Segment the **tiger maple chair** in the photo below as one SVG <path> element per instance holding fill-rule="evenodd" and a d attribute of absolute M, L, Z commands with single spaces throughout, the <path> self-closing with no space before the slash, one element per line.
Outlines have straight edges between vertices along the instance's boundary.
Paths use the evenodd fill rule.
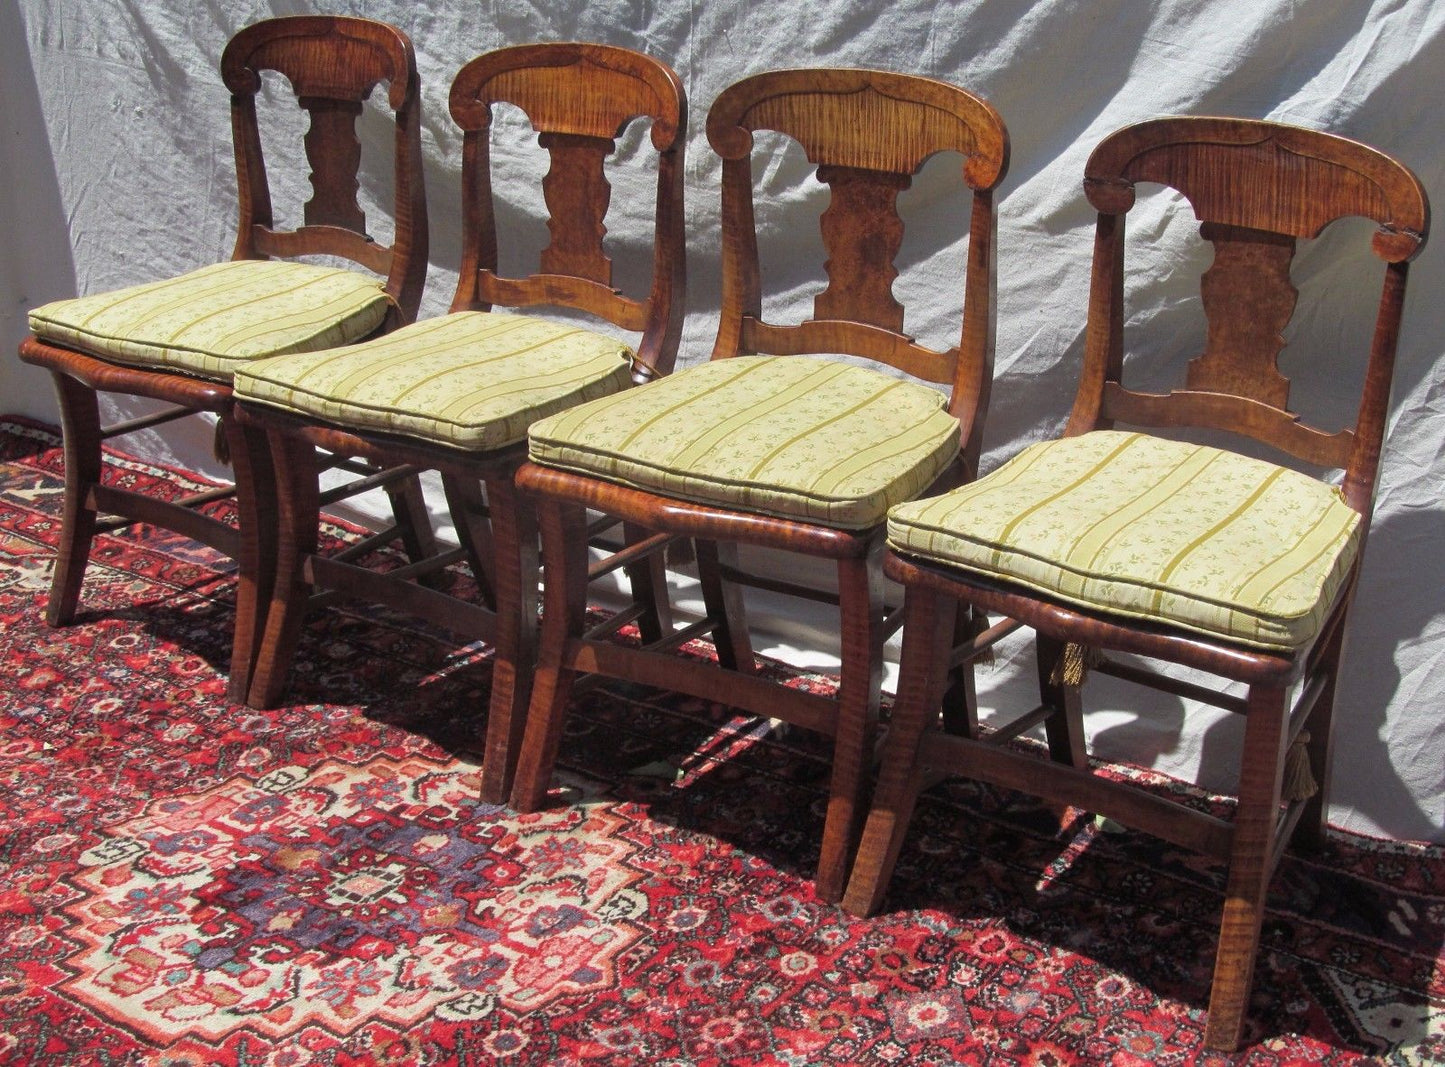
<path fill-rule="evenodd" d="M 902 505 L 891 513 L 885 571 L 907 587 L 901 677 L 879 782 L 844 904 L 861 916 L 879 906 L 919 790 L 951 772 L 1082 808 L 1228 862 L 1228 878 L 1205 1037 L 1210 1048 L 1232 1050 L 1239 1044 L 1271 872 L 1293 831 L 1314 842 L 1322 838 L 1330 773 L 1332 707 L 1346 625 L 1372 505 L 1408 266 L 1425 241 L 1429 213 L 1423 190 L 1409 170 L 1372 148 L 1329 134 L 1267 122 L 1214 118 L 1165 118 L 1128 127 L 1105 139 L 1088 160 L 1084 188 L 1098 218 L 1082 382 L 1063 439 L 1033 446 L 989 476 L 942 497 Z M 1239 713 L 1245 717 L 1234 818 L 1222 819 L 1091 773 L 1084 749 L 1080 687 L 1088 667 Z M 1386 267 L 1355 425 L 1333 432 L 1310 426 L 1288 408 L 1289 381 L 1276 366 L 1297 296 L 1288 271 L 1298 243 L 1345 215 L 1376 221 L 1372 249 Z M 1161 395 L 1124 385 L 1124 221 L 1139 182 L 1170 185 L 1188 200 L 1215 255 L 1201 283 L 1208 338 L 1182 387 Z M 988 735 L 948 736 L 934 724 L 952 652 L 944 626 L 962 604 L 1017 619 L 1036 630 L 1043 704 L 1017 722 Z M 1279 460 L 1344 472 L 1341 485 L 1232 451 L 1183 443 L 1167 436 L 1113 429 L 1116 423 L 1169 430 L 1204 426 L 1271 446 Z M 1245 683 L 1245 695 L 1231 695 L 1102 655 L 1105 650 L 1141 654 Z M 1041 721 L 1047 722 L 1052 760 L 1042 760 L 1001 743 Z"/>
<path fill-rule="evenodd" d="M 419 89 L 412 46 L 404 33 L 380 22 L 334 16 L 272 18 L 249 26 L 231 38 L 222 56 L 221 76 L 230 93 L 239 203 L 237 238 L 232 260 L 167 280 L 45 305 L 30 313 L 31 335 L 20 344 L 20 359 L 50 369 L 56 384 L 63 425 L 66 482 L 61 533 L 46 619 L 54 627 L 73 622 L 94 536 L 142 521 L 167 527 L 242 561 L 229 682 L 230 700 L 245 700 L 266 589 L 253 584 L 266 573 L 257 560 L 274 556 L 271 483 L 263 444 L 231 420 L 233 371 L 258 358 L 350 343 L 410 321 L 418 309 L 427 265 L 427 230 L 419 133 Z M 173 501 L 102 483 L 101 446 L 106 440 L 202 412 L 218 418 L 217 450 L 234 464 L 238 526 L 196 510 L 232 493 L 229 487 Z M 255 103 L 268 70 L 284 76 L 310 120 L 304 143 L 312 191 L 297 229 L 276 228 Z M 365 216 L 355 200 L 361 149 L 354 126 L 365 101 L 382 81 L 394 120 L 394 234 L 390 246 L 368 237 Z M 401 471 L 383 475 L 367 469 L 365 487 L 384 485 L 392 496 L 401 534 L 415 559 L 431 552 L 431 535 L 417 481 Z M 101 391 L 157 399 L 170 405 L 157 413 L 101 428 L 98 397 Z M 273 258 L 327 255 L 355 263 L 359 271 Z M 344 487 L 327 498 L 349 495 Z"/>
<path fill-rule="evenodd" d="M 535 641 L 538 569 L 535 514 L 516 494 L 512 475 L 525 457 L 526 428 L 537 418 L 670 371 L 681 331 L 685 285 L 683 191 L 686 102 L 681 82 L 667 65 L 625 48 L 559 43 L 509 47 L 476 58 L 462 68 L 451 87 L 450 114 L 463 131 L 462 265 L 451 312 L 360 346 L 250 365 L 236 377 L 241 420 L 268 433 L 279 482 L 280 545 L 274 591 L 250 697 L 254 706 L 272 706 L 282 695 L 309 597 L 315 591 L 389 604 L 495 646 L 481 793 L 488 802 L 505 800 L 530 687 Z M 319 553 L 315 447 L 383 463 L 403 463 L 440 471 L 461 544 L 454 556 L 467 559 L 480 590 L 480 603 L 412 583 L 414 566 L 383 573 Z M 497 237 L 490 165 L 493 107 L 512 104 L 525 113 L 552 165 L 542 184 L 551 233 L 537 272 L 518 279 L 497 274 Z M 645 299 L 629 297 L 612 286 L 612 263 L 602 244 L 611 189 L 604 169 L 623 130 L 636 119 L 649 122 L 656 191 L 650 287 Z M 653 570 L 633 568 L 634 587 L 654 630 L 662 625 L 652 590 Z M 493 304 L 568 310 L 571 318 L 493 312 Z M 641 335 L 635 351 L 612 333 L 583 327 L 578 320 Z"/>
<path fill-rule="evenodd" d="M 719 97 L 708 116 L 708 140 L 722 158 L 723 286 L 720 327 L 711 360 L 628 394 L 588 404 L 534 425 L 519 485 L 539 501 L 545 571 L 544 614 L 537 675 L 512 801 L 522 811 L 536 808 L 546 794 L 575 675 L 585 673 L 627 679 L 699 696 L 833 736 L 833 774 L 816 886 L 824 900 L 840 897 L 861 804 L 878 712 L 882 644 L 887 630 L 876 565 L 886 508 L 940 483 L 951 484 L 974 469 L 993 365 L 994 190 L 1006 171 L 1008 140 L 1001 118 L 984 100 L 960 88 L 925 78 L 866 70 L 823 69 L 770 72 L 737 82 Z M 842 632 L 842 677 L 836 700 L 769 683 L 756 676 L 732 551 L 741 542 L 836 561 Z M 584 616 L 588 570 L 583 534 L 587 506 L 654 532 L 630 549 L 639 553 L 676 537 L 695 538 L 707 617 L 638 650 L 607 640 L 608 625 L 587 631 Z M 960 342 L 946 351 L 929 350 L 903 333 L 904 311 L 891 292 L 903 229 L 895 201 L 927 159 L 941 151 L 961 154 L 960 185 L 971 211 Z M 755 131 L 776 131 L 800 143 L 832 197 L 820 220 L 829 285 L 816 297 L 813 316 L 793 325 L 763 320 L 751 166 Z M 685 641 L 711 631 L 723 670 L 674 654 Z M 849 354 L 905 372 L 904 378 L 869 366 L 806 354 Z M 768 579 L 768 587 L 817 599 L 817 593 Z M 951 386 L 949 394 L 906 376 Z"/>

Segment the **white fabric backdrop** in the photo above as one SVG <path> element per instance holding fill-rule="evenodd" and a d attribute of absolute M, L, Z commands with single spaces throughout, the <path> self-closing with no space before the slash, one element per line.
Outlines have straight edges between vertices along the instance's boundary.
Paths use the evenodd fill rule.
<path fill-rule="evenodd" d="M 693 110 L 687 167 L 690 287 L 683 364 L 707 357 L 717 304 L 717 166 L 702 134 L 707 105 L 731 80 L 773 67 L 833 64 L 893 68 L 959 82 L 990 98 L 1011 128 L 1014 155 L 1001 199 L 998 358 L 986 467 L 1059 428 L 1068 408 L 1081 353 L 1092 218 L 1079 188 L 1084 158 L 1102 135 L 1128 122 L 1163 113 L 1223 114 L 1284 120 L 1352 135 L 1400 156 L 1438 196 L 1445 156 L 1438 81 L 1445 64 L 1445 7 L 1426 0 L 1224 0 L 975 2 L 818 0 L 763 5 L 685 0 L 432 0 L 332 0 L 327 10 L 391 20 L 414 38 L 423 82 L 433 265 L 424 315 L 445 309 L 457 264 L 459 139 L 445 110 L 449 78 L 471 55 L 505 44 L 547 39 L 590 39 L 639 48 L 670 61 L 683 77 Z M 0 166 L 0 340 L 13 352 L 28 308 L 51 298 L 131 284 L 228 256 L 235 208 L 226 96 L 215 70 L 228 35 L 254 19 L 309 10 L 284 0 L 197 4 L 175 0 L 123 0 L 103 5 L 26 0 L 0 7 L 0 76 L 6 120 Z M 1403 838 L 1445 840 L 1445 519 L 1441 416 L 1445 403 L 1441 239 L 1414 266 L 1377 512 L 1341 689 L 1333 821 L 1350 829 Z M 1199 349 L 1187 224 L 1162 224 L 1162 197 L 1131 215 L 1130 314 L 1151 379 L 1175 372 Z M 1329 234 L 1303 258 L 1296 277 L 1315 292 L 1302 302 L 1285 369 L 1323 368 L 1315 387 L 1297 379 L 1295 404 L 1303 409 L 1357 372 L 1336 353 L 1356 350 L 1372 316 L 1378 280 L 1361 258 L 1336 267 Z M 1124 711 L 1135 693 L 1102 678 L 1087 693 L 1098 750 L 1212 780 L 1210 755 L 1235 742 L 1237 724 L 1173 699 L 1156 700 L 1145 715 Z M 963 217 L 944 196 L 954 159 L 927 166 L 905 205 L 924 214 L 899 263 L 920 269 L 923 283 L 901 282 L 913 332 L 938 341 L 953 329 Z M 817 288 L 815 198 L 762 213 L 775 309 L 802 302 Z M 0 409 L 55 419 L 47 378 L 10 358 L 0 361 Z M 170 427 L 128 443 L 154 459 L 215 472 L 208 432 Z M 986 704 L 1010 707 L 1027 699 L 1029 664 L 1021 649 L 982 677 Z M 627 214 L 646 215 L 649 195 L 619 170 L 613 202 Z M 536 171 L 516 169 L 506 190 L 524 204 L 536 196 Z M 814 643 L 809 619 L 797 618 L 780 640 L 803 649 Z M 792 179 L 807 165 L 795 153 L 776 172 Z M 385 187 L 363 187 L 363 201 L 385 201 Z M 614 253 L 625 262 L 639 251 L 623 242 Z M 1346 410 L 1322 400 L 1327 419 Z"/>

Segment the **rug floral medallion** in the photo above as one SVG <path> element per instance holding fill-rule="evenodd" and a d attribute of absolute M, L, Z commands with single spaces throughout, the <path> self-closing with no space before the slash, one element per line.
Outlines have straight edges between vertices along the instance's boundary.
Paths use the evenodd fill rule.
<path fill-rule="evenodd" d="M 308 621 L 287 705 L 261 713 L 224 700 L 234 573 L 228 563 L 182 539 L 140 526 L 98 540 L 76 625 L 53 631 L 42 623 L 60 504 L 61 458 L 51 431 L 17 420 L 0 426 L 0 1063 L 27 1064 L 598 1064 L 603 1065 L 1445 1063 L 1445 848 L 1335 834 L 1327 853 L 1286 858 L 1272 886 L 1245 1048 L 1237 1058 L 1205 1053 L 1201 1042 L 1223 877 L 1218 865 L 1138 834 L 1106 832 L 1082 815 L 1065 827 L 1028 798 L 955 781 L 923 797 L 883 913 L 863 922 L 817 900 L 810 881 L 826 801 L 824 745 L 686 697 L 628 686 L 597 687 L 576 699 L 551 806 L 531 816 L 479 803 L 477 771 L 488 675 L 487 653 L 388 614 L 328 607 Z M 112 454 L 108 478 L 180 494 L 191 478 Z M 1107 768 L 1204 808 L 1226 803 L 1151 771 Z M 830 678 L 792 673 L 790 684 L 827 691 Z"/>

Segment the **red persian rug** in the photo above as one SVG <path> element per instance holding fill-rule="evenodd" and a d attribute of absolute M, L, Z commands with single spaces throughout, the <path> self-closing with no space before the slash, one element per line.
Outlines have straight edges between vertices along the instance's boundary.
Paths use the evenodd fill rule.
<path fill-rule="evenodd" d="M 1219 867 L 1139 834 L 1100 834 L 1084 819 L 1064 835 L 1033 801 L 957 781 L 926 796 L 883 915 L 863 922 L 817 900 L 810 884 L 824 808 L 825 761 L 806 736 L 773 737 L 754 721 L 675 695 L 615 685 L 580 696 L 561 760 L 570 803 L 526 818 L 476 801 L 477 753 L 488 681 L 487 655 L 373 610 L 325 609 L 309 623 L 288 707 L 256 713 L 223 700 L 233 577 L 228 565 L 185 541 L 140 526 L 99 541 L 77 625 L 52 631 L 40 621 L 60 506 L 60 455 L 53 433 L 17 420 L 0 425 L 0 1062 L 30 1064 L 671 1064 L 1225 1063 L 1200 1047 L 1222 883 Z M 1328 856 L 1287 857 L 1274 884 L 1242 1063 L 1445 1063 L 1445 849 L 1337 835 Z M 113 454 L 108 471 L 115 480 L 188 490 L 188 477 Z M 1207 805 L 1218 801 L 1158 775 L 1122 767 L 1113 770 Z M 829 678 L 797 676 L 796 685 L 828 687 Z"/>

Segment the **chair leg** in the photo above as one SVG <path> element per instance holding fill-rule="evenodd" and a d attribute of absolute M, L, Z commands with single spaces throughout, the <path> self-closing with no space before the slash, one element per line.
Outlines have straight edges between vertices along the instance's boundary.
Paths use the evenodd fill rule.
<path fill-rule="evenodd" d="M 918 796 L 918 769 L 924 737 L 937 712 L 951 673 L 946 668 L 952 645 L 947 619 L 954 611 L 951 599 L 922 589 L 907 590 L 905 617 L 898 692 L 894 705 L 875 793 L 842 904 L 845 910 L 861 918 L 873 914 L 882 903 Z"/>
<path fill-rule="evenodd" d="M 1051 760 L 1083 770 L 1087 765 L 1087 752 L 1083 728 L 1083 715 L 1080 687 L 1054 681 L 1052 677 L 1055 665 L 1063 654 L 1065 643 L 1040 632 L 1036 634 L 1036 655 L 1041 701 L 1044 706 L 1052 708 L 1055 712 L 1045 721 L 1045 732 Z"/>
<path fill-rule="evenodd" d="M 257 651 L 247 703 L 256 709 L 276 706 L 284 691 L 312 589 L 304 577 L 305 560 L 318 551 L 319 519 L 318 473 L 315 449 L 308 443 L 276 430 L 267 433 L 277 488 L 277 531 L 276 570 L 269 603 L 266 608 L 264 636 Z"/>
<path fill-rule="evenodd" d="M 504 804 L 512 788 L 513 770 L 521 745 L 532 689 L 536 655 L 539 564 L 536 515 L 530 500 L 517 492 L 509 471 L 487 481 L 487 497 L 491 504 L 491 529 L 497 556 L 495 596 L 496 626 L 490 702 L 480 798 L 490 804 Z"/>
<path fill-rule="evenodd" d="M 227 697 L 232 703 L 244 704 L 248 698 L 256 653 L 264 637 L 266 610 L 272 599 L 277 556 L 277 506 L 276 481 L 264 432 L 244 427 L 233 418 L 223 417 L 222 423 L 233 468 L 240 533 L 236 609 Z"/>
<path fill-rule="evenodd" d="M 949 670 L 949 682 L 940 699 L 944 729 L 951 735 L 974 738 L 978 736 L 978 707 L 975 671 L 972 663 L 963 663 Z M 957 646 L 971 639 L 980 628 L 975 625 L 975 614 L 971 605 L 961 601 L 956 604 L 954 615 L 953 644 Z M 950 647 L 945 663 L 953 655 Z M 979 618 L 987 618 L 980 613 Z"/>
<path fill-rule="evenodd" d="M 419 477 L 413 475 L 390 483 L 385 486 L 404 551 L 411 562 L 419 562 L 436 554 L 436 542 Z M 447 580 L 443 572 L 435 571 L 421 575 L 418 580 L 430 588 L 443 588 Z"/>
<path fill-rule="evenodd" d="M 563 664 L 568 641 L 582 637 L 586 624 L 587 562 L 586 516 L 583 507 L 551 500 L 540 501 L 538 511 L 545 564 L 542 619 L 537 656 L 537 667 L 511 794 L 511 806 L 522 813 L 535 810 L 541 805 L 551 779 L 576 672 Z"/>
<path fill-rule="evenodd" d="M 65 470 L 65 486 L 61 529 L 46 616 L 49 626 L 64 626 L 73 622 L 79 603 L 81 588 L 95 532 L 97 514 L 88 503 L 91 487 L 99 483 L 101 475 L 101 431 L 96 391 L 68 376 L 55 371 L 52 375 L 55 383 L 62 417 Z"/>
<path fill-rule="evenodd" d="M 667 584 L 665 551 L 657 551 L 638 562 L 623 568 L 628 577 L 633 603 L 643 610 L 638 620 L 639 634 L 644 645 L 659 641 L 672 630 L 672 619 Z M 625 521 L 623 525 L 625 543 L 630 545 L 646 538 L 652 532 L 636 524 Z"/>
<path fill-rule="evenodd" d="M 1234 819 L 1228 879 L 1210 998 L 1204 1044 L 1209 1048 L 1230 1053 L 1239 1047 L 1258 949 L 1267 890 L 1272 874 L 1271 858 L 1277 829 L 1287 735 L 1287 694 L 1283 688 L 1256 686 L 1249 691 L 1236 814 Z"/>
<path fill-rule="evenodd" d="M 444 471 L 442 476 L 445 494 L 456 531 L 471 568 L 481 602 L 488 607 L 495 608 L 497 603 L 496 582 L 497 547 L 494 543 L 492 526 L 487 517 L 489 509 L 476 479 L 451 471 Z"/>
<path fill-rule="evenodd" d="M 1336 688 L 1343 651 L 1345 620 L 1341 619 L 1328 639 L 1313 651 L 1306 678 L 1322 670 L 1326 677 L 1324 688 L 1306 725 L 1309 735 L 1306 750 L 1310 766 L 1317 785 L 1316 793 L 1306 800 L 1294 831 L 1294 840 L 1304 849 L 1318 850 L 1326 845 L 1328 802 L 1332 780 L 1333 756 L 1333 716 Z"/>
<path fill-rule="evenodd" d="M 882 669 L 883 598 L 881 573 L 865 559 L 840 559 L 838 569 L 842 639 L 840 679 L 830 792 L 816 883 L 818 897 L 831 903 L 842 899 L 855 834 L 866 809 L 866 789 L 878 723 Z"/>
<path fill-rule="evenodd" d="M 737 550 L 734 544 L 699 539 L 694 542 L 701 589 L 708 618 L 713 622 L 713 638 L 719 662 L 723 668 L 749 674 L 755 673 L 756 665 L 747 624 L 743 591 L 737 583 L 726 581 L 722 575 L 722 564 L 736 566 Z"/>

